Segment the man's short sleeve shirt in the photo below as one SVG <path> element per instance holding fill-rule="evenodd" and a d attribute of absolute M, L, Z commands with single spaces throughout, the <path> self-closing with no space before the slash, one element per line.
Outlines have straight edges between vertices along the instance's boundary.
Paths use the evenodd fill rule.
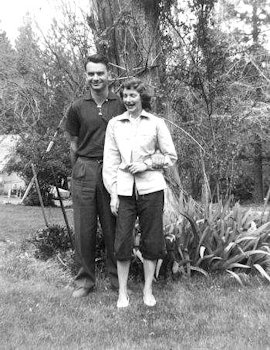
<path fill-rule="evenodd" d="M 107 124 L 111 118 L 121 114 L 125 111 L 124 105 L 118 96 L 111 92 L 109 92 L 108 97 L 101 107 L 99 108 L 89 92 L 89 95 L 74 102 L 70 107 L 67 114 L 66 127 L 66 131 L 72 136 L 78 137 L 78 145 L 77 156 L 92 158 L 102 158 L 103 154 L 105 135 Z"/>

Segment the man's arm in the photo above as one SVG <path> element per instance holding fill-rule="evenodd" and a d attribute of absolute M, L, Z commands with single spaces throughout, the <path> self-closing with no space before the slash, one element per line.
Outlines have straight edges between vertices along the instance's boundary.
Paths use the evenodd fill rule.
<path fill-rule="evenodd" d="M 65 130 L 67 138 L 70 143 L 70 155 L 71 163 L 72 167 L 73 167 L 77 159 L 78 142 L 78 138 L 80 126 L 78 115 L 76 110 L 72 105 L 68 108 L 66 122 L 65 126 Z"/>
<path fill-rule="evenodd" d="M 67 131 L 66 133 L 70 143 L 70 155 L 71 163 L 72 167 L 73 167 L 76 161 L 78 156 L 77 157 L 78 143 L 78 137 L 76 136 L 71 136 Z"/>
<path fill-rule="evenodd" d="M 148 171 L 149 170 L 160 169 L 168 165 L 165 162 L 165 156 L 159 151 L 161 150 L 156 150 L 156 152 L 146 159 L 144 162 L 147 166 Z"/>
<path fill-rule="evenodd" d="M 143 163 L 139 162 L 132 163 L 129 167 L 129 171 L 133 174 L 147 170 L 167 169 L 170 165 L 171 167 L 177 158 L 176 153 L 177 152 L 174 153 L 173 149 L 174 145 L 171 145 L 170 149 L 166 149 L 171 153 L 166 152 L 166 151 L 165 147 L 164 149 L 163 147 L 164 155 L 158 148 L 155 153 L 145 159 Z M 168 134 L 165 136 L 168 137 Z"/>
<path fill-rule="evenodd" d="M 78 156 L 77 157 L 78 143 L 78 137 L 73 136 L 71 137 L 70 146 L 70 155 L 72 167 L 73 167 L 76 161 Z"/>

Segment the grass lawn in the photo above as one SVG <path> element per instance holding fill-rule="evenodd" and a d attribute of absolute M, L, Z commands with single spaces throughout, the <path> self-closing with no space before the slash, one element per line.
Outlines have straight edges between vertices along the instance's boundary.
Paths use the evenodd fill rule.
<path fill-rule="evenodd" d="M 56 261 L 38 261 L 34 259 L 31 250 L 23 251 L 18 243 L 32 231 L 44 226 L 39 208 L 0 206 L 1 238 L 6 237 L 16 243 L 2 243 L 0 253 L 0 349 L 153 349 L 270 349 L 270 286 L 257 277 L 248 277 L 245 288 L 240 286 L 229 276 L 195 277 L 189 280 L 171 281 L 166 284 L 160 282 L 154 286 L 154 292 L 158 302 L 155 308 L 146 308 L 142 301 L 141 284 L 131 281 L 130 307 L 119 311 L 116 307 L 117 294 L 109 289 L 107 279 L 99 275 L 96 291 L 85 298 L 77 300 L 71 298 L 72 286 L 72 279 L 69 272 L 63 270 Z M 55 223 L 62 220 L 59 209 L 50 209 L 51 221 Z"/>
<path fill-rule="evenodd" d="M 45 222 L 43 216 L 41 207 L 36 207 L 19 205 L 5 204 L 0 204 L 0 241 L 8 240 L 17 242 L 20 241 L 28 236 L 32 233 L 36 232 L 38 229 L 46 227 Z M 55 224 L 59 224 L 64 226 L 65 224 L 61 208 L 57 207 L 53 208 L 49 207 L 45 207 L 45 212 L 46 218 L 50 225 Z M 73 226 L 72 209 L 66 207 L 66 212 L 68 219 L 70 225 Z"/>

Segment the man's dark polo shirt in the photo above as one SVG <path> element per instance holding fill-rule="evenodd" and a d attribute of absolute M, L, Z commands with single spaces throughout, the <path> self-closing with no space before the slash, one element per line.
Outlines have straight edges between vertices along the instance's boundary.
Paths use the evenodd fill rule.
<path fill-rule="evenodd" d="M 101 107 L 102 116 L 96 103 L 89 92 L 86 96 L 75 101 L 68 110 L 66 124 L 66 131 L 72 136 L 78 137 L 78 145 L 77 156 L 91 158 L 102 158 L 103 154 L 106 129 L 108 122 L 111 118 L 121 114 L 125 111 L 125 107 L 119 97 L 110 91 L 106 100 Z"/>

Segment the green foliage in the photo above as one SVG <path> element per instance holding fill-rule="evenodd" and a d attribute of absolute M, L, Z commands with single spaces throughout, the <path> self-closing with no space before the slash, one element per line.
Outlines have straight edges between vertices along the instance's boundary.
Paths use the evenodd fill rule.
<path fill-rule="evenodd" d="M 33 244 L 35 248 L 34 254 L 35 258 L 46 261 L 49 259 L 57 259 L 63 267 L 69 271 L 74 275 L 78 272 L 79 263 L 78 262 L 77 257 L 74 251 L 74 237 L 73 230 L 71 230 L 72 242 L 68 233 L 67 228 L 59 225 L 52 225 L 52 226 L 41 229 L 34 233 L 26 242 Z M 100 271 L 104 271 L 106 258 L 104 241 L 100 226 L 98 226 L 97 236 L 96 241 L 96 262 L 97 266 Z"/>
<path fill-rule="evenodd" d="M 64 253 L 72 248 L 72 243 L 69 236 L 68 232 L 66 228 L 59 225 L 54 225 L 38 230 L 29 240 L 30 243 L 34 244 L 36 249 L 35 253 L 35 257 L 44 260 L 51 258 L 59 253 Z"/>
<path fill-rule="evenodd" d="M 209 273 L 220 271 L 229 273 L 241 283 L 241 279 L 239 273 L 253 273 L 258 272 L 265 278 L 270 281 L 270 222 L 266 222 L 261 224 L 257 214 L 255 214 L 250 210 L 244 210 L 237 202 L 231 209 L 229 200 L 223 204 L 220 202 L 216 204 L 210 203 L 205 209 L 203 214 L 199 214 L 196 208 L 190 203 L 187 204 L 187 209 L 183 220 L 177 225 L 171 225 L 170 230 L 176 234 L 177 240 L 177 249 L 181 260 L 186 260 L 185 264 L 181 266 L 180 271 L 185 274 L 190 275 L 192 271 L 196 271 L 206 275 Z"/>
<path fill-rule="evenodd" d="M 103 41 L 94 44 L 90 28 L 92 17 L 85 14 L 85 20 L 79 20 L 66 3 L 62 3 L 63 18 L 54 21 L 41 46 L 37 38 L 30 18 L 26 18 L 24 24 L 20 29 L 14 50 L 4 32 L 0 33 L 0 82 L 1 86 L 0 113 L 1 132 L 21 134 L 22 139 L 16 151 L 18 157 L 12 161 L 7 170 L 19 172 L 28 183 L 32 176 L 30 162 L 34 162 L 44 187 L 53 184 L 51 164 L 57 176 L 70 176 L 70 169 L 68 145 L 60 128 L 59 135 L 50 155 L 43 155 L 70 102 L 85 91 L 83 60 L 95 46 L 112 45 L 109 49 L 117 88 L 127 74 L 139 74 L 151 85 L 155 86 L 155 95 L 158 107 L 157 114 L 163 114 L 183 130 L 172 128 L 179 157 L 181 179 L 185 189 L 197 200 L 201 197 L 205 179 L 202 168 L 202 157 L 213 200 L 228 196 L 239 184 L 239 174 L 246 168 L 250 177 L 254 175 L 254 189 L 258 187 L 257 178 L 261 175 L 252 173 L 253 159 L 269 162 L 269 79 L 268 75 L 269 61 L 269 51 L 263 47 L 264 39 L 263 25 L 268 26 L 269 5 L 265 0 L 257 2 L 246 0 L 247 9 L 255 9 L 253 22 L 251 10 L 242 11 L 238 0 L 234 2 L 228 0 L 221 3 L 214 0 L 174 1 L 158 1 L 158 11 L 147 10 L 146 18 L 149 24 L 158 14 L 160 28 L 153 31 L 153 38 L 145 32 L 146 26 L 138 25 L 142 20 L 123 6 L 121 11 L 112 13 L 112 18 L 106 18 L 106 11 L 96 18 L 103 18 L 101 28 Z M 187 137 L 189 133 L 204 149 L 204 153 Z M 232 20 L 237 23 L 237 28 L 228 32 Z M 124 5 L 123 0 L 112 7 Z M 155 54 L 150 53 L 154 47 L 158 48 Z M 96 10 L 102 11 L 103 5 L 99 5 Z M 134 55 L 127 55 L 128 51 L 133 51 Z M 157 32 L 160 39 L 155 38 Z"/>
<path fill-rule="evenodd" d="M 38 194 L 36 190 L 31 190 L 27 197 L 24 200 L 23 204 L 27 206 L 41 206 L 40 200 Z M 53 198 L 53 195 L 50 193 L 48 188 L 44 189 L 45 188 L 41 189 L 41 193 L 43 204 L 46 207 L 50 206 L 51 207 L 55 206 Z"/>
<path fill-rule="evenodd" d="M 0 118 L 1 132 L 19 134 L 21 138 L 16 147 L 16 156 L 10 161 L 5 170 L 18 173 L 28 184 L 33 176 L 31 166 L 32 162 L 35 166 L 44 202 L 48 199 L 50 186 L 55 184 L 58 179 L 70 176 L 71 168 L 69 157 L 69 146 L 62 129 L 66 110 L 72 100 L 84 91 L 83 61 L 87 55 L 89 48 L 89 28 L 86 23 L 79 23 L 71 14 L 65 5 L 65 14 L 64 23 L 54 21 L 50 33 L 46 36 L 42 48 L 33 29 L 31 19 L 27 17 L 23 26 L 19 29 L 19 33 L 14 51 L 4 33 L 0 35 L 0 45 L 2 49 L 0 57 L 0 84 L 3 89 L 0 101 Z M 58 131 L 54 144 L 50 152 L 46 153 L 47 146 L 52 141 L 56 131 Z M 7 70 L 7 63 L 12 63 Z"/>
<path fill-rule="evenodd" d="M 235 24 L 236 17 L 232 7 L 238 8 L 239 2 L 235 4 L 230 1 L 217 5 L 215 1 L 197 1 L 187 2 L 183 1 L 173 8 L 175 15 L 165 18 L 166 25 L 171 29 L 170 35 L 172 43 L 169 47 L 169 56 L 167 60 L 166 75 L 163 88 L 164 94 L 170 101 L 169 118 L 197 140 L 204 148 L 203 158 L 206 172 L 212 193 L 212 200 L 223 198 L 231 194 L 235 187 L 239 185 L 239 174 L 245 170 L 247 176 L 254 177 L 254 193 L 258 192 L 258 180 L 262 175 L 259 160 L 269 161 L 269 119 L 266 111 L 269 107 L 269 82 L 267 70 L 269 59 L 269 52 L 262 46 L 263 40 L 259 40 L 259 45 L 245 44 L 235 31 L 229 31 L 225 28 L 232 18 Z M 204 182 L 203 170 L 200 151 L 193 141 L 178 129 L 173 132 L 178 151 L 180 163 L 179 170 L 184 187 L 195 199 L 200 199 Z M 257 21 L 258 39 L 262 39 L 261 23 L 259 19 L 264 2 L 258 4 Z M 186 3 L 187 12 L 193 20 L 184 20 L 185 13 L 183 9 Z M 241 25 L 243 18 L 239 22 L 238 29 L 244 32 L 245 27 Z M 261 142 L 261 149 L 254 147 Z M 253 161 L 257 158 L 258 162 L 253 167 Z M 252 167 L 261 171 L 254 173 Z M 252 13 L 245 13 L 246 17 Z M 167 91 L 171 92 L 168 97 Z M 254 5 L 255 1 L 249 4 Z"/>
<path fill-rule="evenodd" d="M 252 196 L 254 187 L 254 183 L 253 179 L 249 176 L 243 176 L 243 177 L 236 179 L 232 190 L 232 193 L 236 201 L 246 202 L 252 200 Z"/>
<path fill-rule="evenodd" d="M 25 179 L 27 184 L 30 182 L 33 176 L 32 168 L 31 164 L 34 163 L 43 200 L 46 205 L 53 205 L 52 196 L 50 193 L 51 186 L 57 185 L 61 188 L 61 179 L 66 179 L 70 174 L 69 147 L 65 139 L 63 134 L 60 134 L 54 144 L 52 151 L 48 153 L 44 153 L 52 137 L 51 132 L 49 132 L 43 135 L 36 135 L 26 136 L 20 140 L 16 146 L 16 158 L 11 158 L 6 167 L 6 171 L 10 173 L 15 172 Z M 32 191 L 26 199 L 25 205 L 39 205 L 39 200 L 36 191 Z"/>
<path fill-rule="evenodd" d="M 45 261 L 52 260 L 56 260 L 60 263 L 61 267 L 68 271 L 71 275 L 75 275 L 78 271 L 78 264 L 75 255 L 73 247 L 73 242 L 71 242 L 71 238 L 74 241 L 73 231 L 71 230 L 72 237 L 70 237 L 66 227 L 63 227 L 59 225 L 52 225 L 52 226 L 41 229 L 34 233 L 30 238 L 26 240 L 26 244 L 27 243 L 33 244 L 34 248 L 33 256 L 37 259 Z"/>

